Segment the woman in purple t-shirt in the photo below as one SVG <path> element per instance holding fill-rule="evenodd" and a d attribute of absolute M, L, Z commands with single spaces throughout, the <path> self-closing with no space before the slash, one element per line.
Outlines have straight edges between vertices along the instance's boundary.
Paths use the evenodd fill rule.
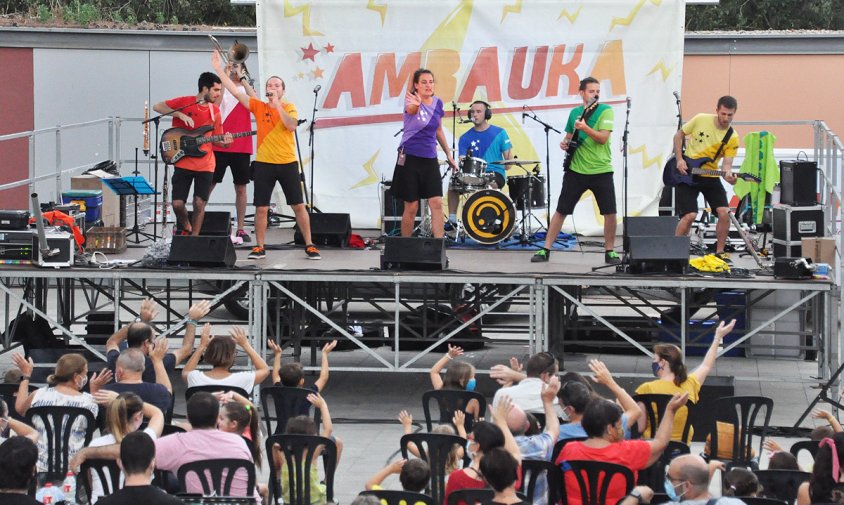
<path fill-rule="evenodd" d="M 421 68 L 414 71 L 412 89 L 406 93 L 404 116 L 404 130 L 392 182 L 393 194 L 404 201 L 401 229 L 401 236 L 411 237 L 420 199 L 427 199 L 431 212 L 432 227 L 434 236 L 439 238 L 443 236 L 444 215 L 442 209 L 442 185 L 437 158 L 436 144 L 439 143 L 446 155 L 449 165 L 456 171 L 456 164 L 449 149 L 441 122 L 444 112 L 442 100 L 434 95 L 434 77 L 431 71 Z"/>

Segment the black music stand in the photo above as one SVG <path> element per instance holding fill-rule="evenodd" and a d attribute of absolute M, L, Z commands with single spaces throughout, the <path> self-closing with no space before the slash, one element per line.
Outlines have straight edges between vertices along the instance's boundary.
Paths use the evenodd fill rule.
<path fill-rule="evenodd" d="M 103 183 L 119 196 L 134 196 L 134 225 L 131 231 L 127 235 L 127 240 L 137 244 L 147 240 L 155 241 L 157 237 L 155 233 L 151 234 L 145 232 L 141 232 L 138 223 L 138 195 L 155 195 L 157 193 L 143 176 L 129 176 L 127 177 L 102 179 Z M 133 233 L 135 238 L 131 240 Z M 143 240 L 141 236 L 145 237 Z"/>

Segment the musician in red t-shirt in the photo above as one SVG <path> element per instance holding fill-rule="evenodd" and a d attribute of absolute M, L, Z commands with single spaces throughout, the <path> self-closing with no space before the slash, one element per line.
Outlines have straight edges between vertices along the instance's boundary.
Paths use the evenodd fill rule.
<path fill-rule="evenodd" d="M 187 234 L 198 235 L 201 228 L 215 168 L 215 158 L 210 145 L 206 144 L 199 149 L 207 153 L 201 157 L 184 156 L 175 163 L 172 179 L 172 206 L 177 219 L 177 226 Z M 222 90 L 221 80 L 214 74 L 209 72 L 203 72 L 198 79 L 198 93 L 194 96 L 179 97 L 154 104 L 153 109 L 160 114 L 171 114 L 173 118 L 172 127 L 193 130 L 210 125 L 214 128 L 205 135 L 223 135 L 221 115 L 219 107 L 213 103 L 218 100 Z M 193 210 L 193 223 L 189 222 L 185 204 L 192 184 L 194 187 Z M 215 143 L 224 148 L 231 144 L 233 140 L 230 133 L 225 133 L 224 141 Z"/>

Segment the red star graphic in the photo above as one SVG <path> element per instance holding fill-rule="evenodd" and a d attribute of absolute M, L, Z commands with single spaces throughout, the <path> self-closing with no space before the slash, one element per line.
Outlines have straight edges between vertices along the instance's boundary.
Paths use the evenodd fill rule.
<path fill-rule="evenodd" d="M 331 53 L 335 52 L 334 51 L 335 46 L 330 43 L 323 47 L 326 53 L 326 54 Z"/>
<path fill-rule="evenodd" d="M 303 52 L 303 56 L 302 60 L 311 59 L 309 60 L 315 61 L 314 56 L 318 54 L 320 51 L 314 48 L 312 43 L 309 43 L 309 46 L 306 48 L 301 48 Z"/>
<path fill-rule="evenodd" d="M 323 78 L 324 69 L 321 69 L 321 68 L 317 66 L 314 70 L 310 72 L 313 78 L 314 79 Z"/>

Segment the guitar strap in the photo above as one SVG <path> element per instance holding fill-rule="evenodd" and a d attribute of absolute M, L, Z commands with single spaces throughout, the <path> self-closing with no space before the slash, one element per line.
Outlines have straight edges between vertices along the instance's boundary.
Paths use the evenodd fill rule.
<path fill-rule="evenodd" d="M 724 148 L 726 144 L 732 135 L 734 130 L 731 126 L 725 134 L 722 140 L 721 144 L 716 152 L 715 156 L 713 158 L 713 163 L 718 161 L 719 156 Z"/>

